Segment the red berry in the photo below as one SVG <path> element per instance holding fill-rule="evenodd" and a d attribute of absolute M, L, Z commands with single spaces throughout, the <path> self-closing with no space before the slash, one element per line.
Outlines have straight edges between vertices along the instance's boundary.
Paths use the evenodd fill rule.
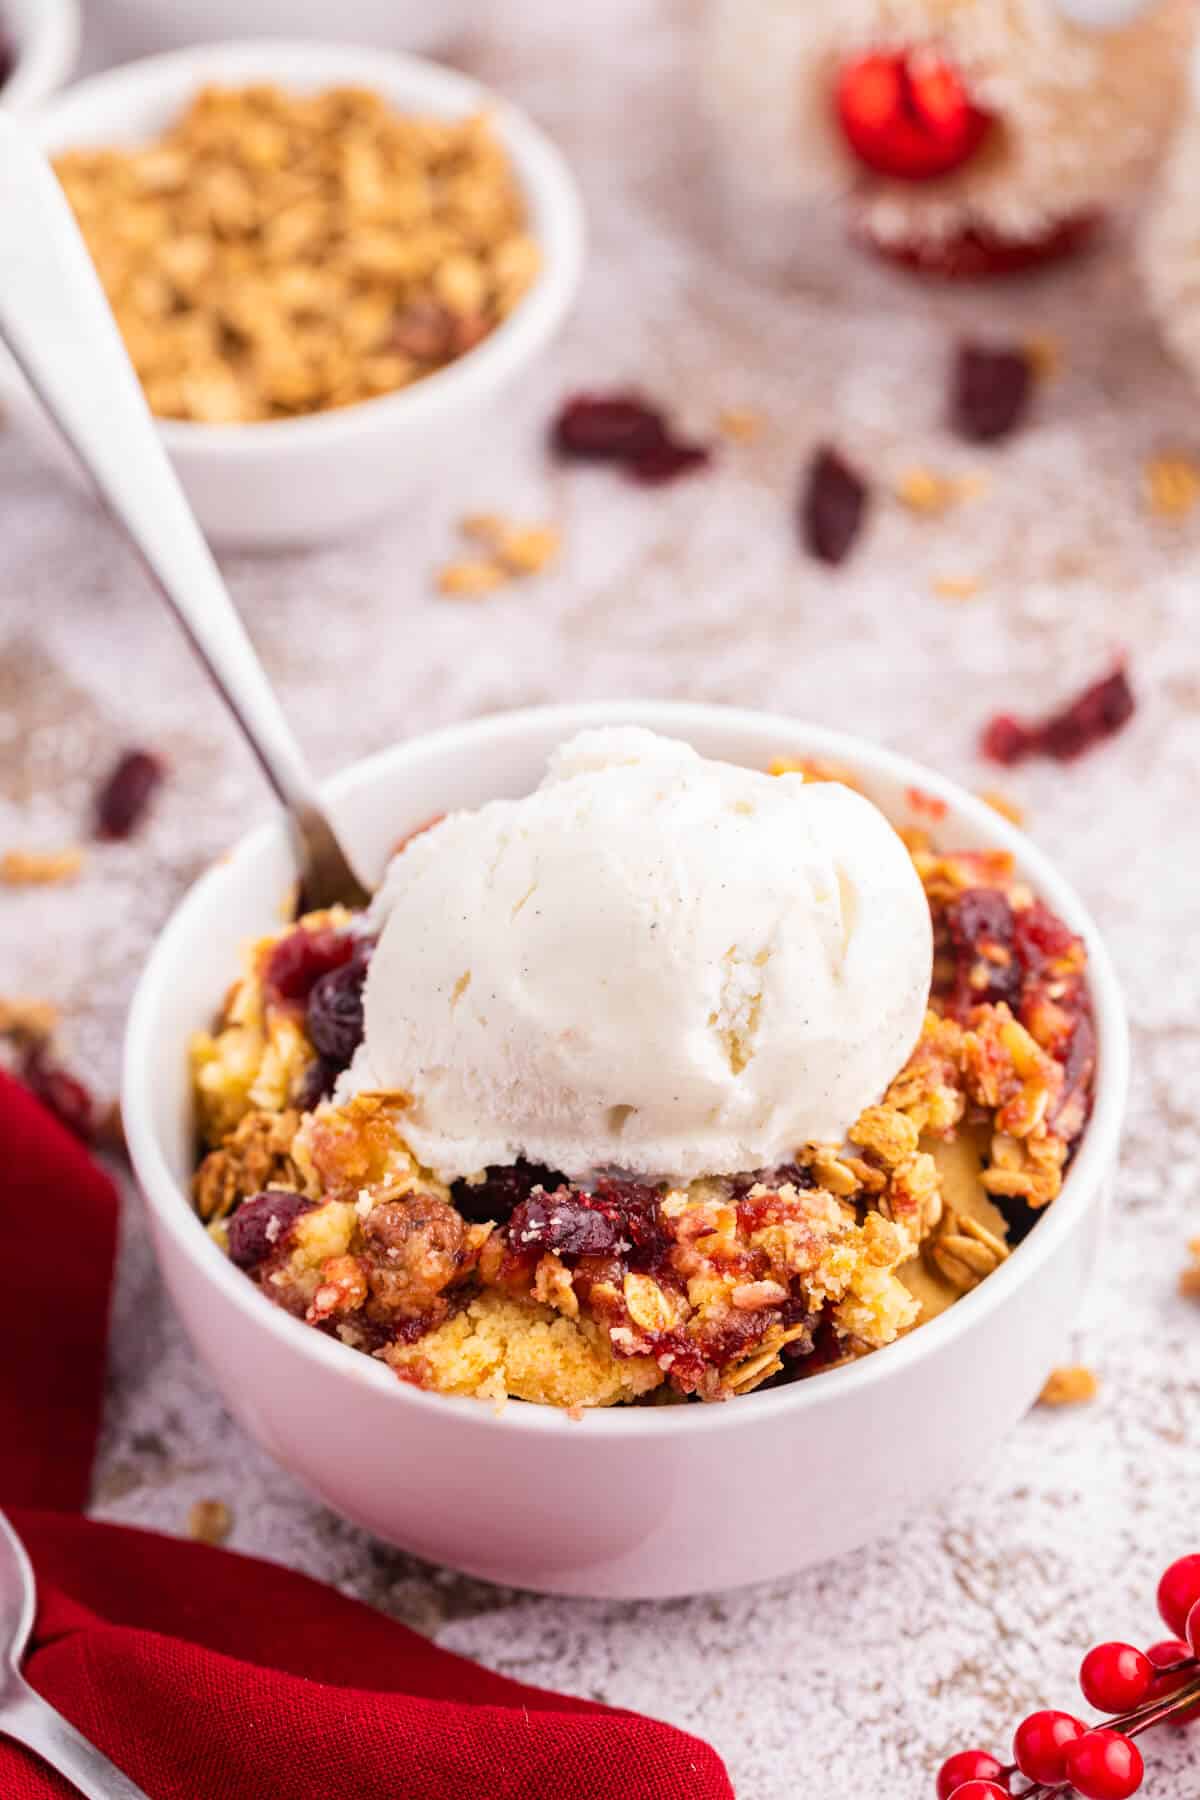
<path fill-rule="evenodd" d="M 1183 1638 L 1189 1612 L 1200 1598 L 1200 1553 L 1181 1557 L 1166 1569 L 1158 1585 L 1157 1602 L 1160 1614 L 1171 1632 L 1177 1637 Z"/>
<path fill-rule="evenodd" d="M 991 127 L 991 116 L 972 104 L 960 77 L 950 65 L 933 54 L 872 54 L 848 63 L 841 72 L 836 91 L 837 111 L 845 137 L 860 161 L 876 172 L 898 180 L 923 181 L 948 174 L 969 160 Z"/>
<path fill-rule="evenodd" d="M 1198 1600 L 1189 1611 L 1185 1627 L 1185 1635 L 1193 1656 L 1200 1657 L 1200 1600 Z"/>
<path fill-rule="evenodd" d="M 1108 1642 L 1095 1647 L 1086 1654 L 1080 1669 L 1080 1687 L 1089 1704 L 1107 1714 L 1123 1713 L 1139 1706 L 1149 1693 L 1154 1677 L 1154 1668 L 1145 1654 L 1132 1645 L 1116 1642 Z"/>
<path fill-rule="evenodd" d="M 967 1750 L 951 1756 L 942 1766 L 937 1778 L 937 1800 L 949 1800 L 960 1793 L 966 1783 L 987 1783 L 1003 1776 L 1003 1767 L 997 1759 L 989 1753 L 981 1750 Z"/>
<path fill-rule="evenodd" d="M 1032 1781 L 1048 1784 L 1061 1783 L 1065 1777 L 1065 1754 L 1067 1747 L 1085 1733 L 1086 1727 L 1077 1719 L 1061 1711 L 1042 1710 L 1032 1714 L 1020 1724 L 1014 1738 L 1014 1758 L 1021 1772 Z"/>
<path fill-rule="evenodd" d="M 160 757 L 149 751 L 134 749 L 124 753 L 110 771 L 95 799 L 95 834 L 102 839 L 119 840 L 129 837 L 140 823 L 165 773 L 165 765 Z"/>
<path fill-rule="evenodd" d="M 1150 1647 L 1146 1653 L 1149 1661 L 1158 1670 L 1192 1659 L 1189 1644 L 1177 1639 L 1168 1639 Z M 1200 1677 L 1200 1666 L 1172 1674 L 1155 1676 L 1149 1697 L 1157 1701 L 1165 1700 Z M 1179 1728 L 1200 1719 L 1200 1702 L 1171 1717 L 1169 1723 Z"/>
<path fill-rule="evenodd" d="M 1065 1757 L 1065 1775 L 1085 1800 L 1129 1800 L 1141 1784 L 1144 1772 L 1143 1760 L 1135 1742 L 1119 1732 L 1108 1729 L 1094 1729 L 1067 1745 Z"/>
<path fill-rule="evenodd" d="M 952 1800 L 1010 1800 L 1010 1790 L 990 1780 L 973 1779 L 953 1790 Z"/>

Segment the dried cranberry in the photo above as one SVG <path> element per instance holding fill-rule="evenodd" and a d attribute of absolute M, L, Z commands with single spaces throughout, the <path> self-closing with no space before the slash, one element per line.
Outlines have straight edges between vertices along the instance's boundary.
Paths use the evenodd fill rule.
<path fill-rule="evenodd" d="M 359 939 L 349 959 L 318 978 L 309 992 L 306 1013 L 306 1030 L 313 1044 L 327 1064 L 338 1069 L 348 1066 L 364 1035 L 363 987 L 374 944 L 372 940 Z"/>
<path fill-rule="evenodd" d="M 846 558 L 863 525 L 868 499 L 868 489 L 861 477 L 834 449 L 826 446 L 816 451 L 808 471 L 800 504 L 800 523 L 804 544 L 816 558 L 831 565 L 838 565 Z"/>
<path fill-rule="evenodd" d="M 291 1001 L 306 1000 L 318 980 L 332 970 L 339 968 L 353 956 L 358 940 L 349 934 L 324 927 L 310 930 L 298 927 L 277 942 L 269 955 L 264 977 L 269 996 L 276 1000 Z"/>
<path fill-rule="evenodd" d="M 1074 933 L 1041 900 L 1034 900 L 1032 904 L 1013 914 L 1013 940 L 1016 951 L 1027 973 L 1037 973 L 1048 963 L 1065 955 L 1077 941 Z"/>
<path fill-rule="evenodd" d="M 1012 766 L 1031 753 L 1036 746 L 1036 736 L 1011 715 L 1000 714 L 994 716 L 985 727 L 980 740 L 981 753 L 989 759 L 1005 766 Z"/>
<path fill-rule="evenodd" d="M 572 1256 L 601 1255 L 611 1253 L 622 1239 L 620 1215 L 596 1208 L 587 1195 L 566 1186 L 552 1193 L 536 1192 L 514 1209 L 508 1225 L 508 1242 L 517 1253 L 534 1250 Z"/>
<path fill-rule="evenodd" d="M 242 1270 L 251 1270 L 277 1249 L 298 1218 L 314 1208 L 314 1202 L 297 1193 L 281 1189 L 266 1191 L 246 1200 L 233 1215 L 227 1227 L 229 1258 Z"/>
<path fill-rule="evenodd" d="M 153 796 L 166 773 L 163 759 L 148 751 L 135 749 L 125 752 L 118 760 L 98 792 L 95 801 L 95 835 L 101 839 L 120 840 L 130 836 L 142 820 Z"/>
<path fill-rule="evenodd" d="M 632 480 L 644 485 L 661 485 L 707 465 L 711 459 L 711 451 L 706 447 L 670 439 L 640 454 L 628 462 L 628 472 Z"/>
<path fill-rule="evenodd" d="M 958 959 L 952 1009 L 960 1015 L 975 1005 L 1006 1002 L 1015 1007 L 1020 999 L 1024 974 L 1014 946 L 1014 916 L 1006 895 L 997 888 L 966 889 L 946 910 L 946 925 Z"/>
<path fill-rule="evenodd" d="M 1124 665 L 1085 689 L 1077 698 L 1041 723 L 1027 727 L 1008 715 L 998 715 L 989 722 L 981 737 L 981 753 L 1008 766 L 1038 751 L 1061 761 L 1073 760 L 1095 745 L 1118 732 L 1133 715 L 1136 703 Z"/>
<path fill-rule="evenodd" d="M 731 1189 L 732 1198 L 739 1201 L 747 1197 L 754 1188 L 760 1186 L 770 1192 L 776 1192 L 782 1188 L 791 1186 L 801 1191 L 815 1189 L 816 1183 L 811 1170 L 794 1163 L 790 1163 L 732 1178 Z"/>
<path fill-rule="evenodd" d="M 493 1221 L 503 1224 L 509 1220 L 515 1208 L 529 1197 L 536 1187 L 551 1193 L 565 1185 L 564 1177 L 543 1166 L 519 1160 L 515 1165 L 489 1168 L 482 1182 L 472 1183 L 460 1180 L 452 1187 L 452 1198 L 459 1213 L 469 1222 L 478 1223 Z"/>
<path fill-rule="evenodd" d="M 959 347 L 954 368 L 952 403 L 952 421 L 959 435 L 971 442 L 994 442 L 1014 431 L 1027 411 L 1033 391 L 1033 370 L 1029 355 L 1022 349 L 963 344 Z"/>
<path fill-rule="evenodd" d="M 39 1101 L 64 1127 L 85 1144 L 91 1144 L 95 1138 L 97 1126 L 97 1109 L 92 1095 L 84 1083 L 60 1066 L 50 1061 L 43 1048 L 37 1047 L 27 1052 L 20 1071 L 24 1082 Z"/>
<path fill-rule="evenodd" d="M 312 1110 L 331 1094 L 335 1082 L 341 1071 L 341 1066 L 327 1062 L 323 1057 L 318 1056 L 309 1065 L 294 1100 L 295 1107 L 303 1113 Z"/>
<path fill-rule="evenodd" d="M 668 444 L 670 436 L 662 413 L 632 393 L 616 393 L 611 395 L 581 394 L 567 401 L 558 414 L 551 431 L 551 446 L 559 456 L 576 460 L 630 461 L 650 454 Z"/>
<path fill-rule="evenodd" d="M 1071 703 L 1046 721 L 1038 731 L 1038 747 L 1047 754 L 1061 761 L 1072 760 L 1121 729 L 1134 714 L 1135 701 L 1124 667 L 1119 667 L 1108 676 L 1091 685 Z"/>

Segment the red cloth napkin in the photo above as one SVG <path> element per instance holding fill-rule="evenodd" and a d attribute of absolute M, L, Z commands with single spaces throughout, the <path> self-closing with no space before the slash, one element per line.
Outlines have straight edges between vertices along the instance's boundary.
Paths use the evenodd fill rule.
<path fill-rule="evenodd" d="M 39 1583 L 39 1612 L 25 1672 L 32 1685 L 144 1788 L 151 1800 L 556 1800 L 732 1800 L 732 1788 L 717 1753 L 698 1739 L 637 1715 L 523 1686 L 447 1653 L 388 1618 L 284 1568 L 206 1546 L 83 1519 L 101 1406 L 108 1303 L 116 1236 L 117 1194 L 83 1149 L 17 1084 L 0 1074 L 0 1267 L 6 1272 L 0 1326 L 0 1499 L 30 1551 Z M 30 1754 L 0 1736 L 1 1800 L 61 1800 L 75 1791 Z"/>

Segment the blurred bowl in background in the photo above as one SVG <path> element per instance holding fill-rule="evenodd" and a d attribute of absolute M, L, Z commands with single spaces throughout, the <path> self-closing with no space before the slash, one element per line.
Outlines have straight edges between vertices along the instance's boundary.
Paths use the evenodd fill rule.
<path fill-rule="evenodd" d="M 32 107 L 46 98 L 66 80 L 75 65 L 80 39 L 80 14 L 78 0 L 0 0 L 0 39 L 8 45 L 14 57 L 12 71 L 0 90 L 0 105 L 17 110 Z"/>
<path fill-rule="evenodd" d="M 479 0 L 339 0 L 334 6 L 327 0 L 89 0 L 89 27 L 94 26 L 100 45 L 109 56 L 125 57 L 239 36 L 308 37 L 407 51 L 427 51 L 446 48 L 483 9 Z M 27 9 L 36 9 L 40 0 L 25 0 Z"/>
<path fill-rule="evenodd" d="M 573 177 L 557 148 L 522 111 L 464 75 L 424 59 L 338 45 L 270 40 L 199 47 L 140 60 L 75 85 L 37 113 L 33 129 L 46 152 L 138 144 L 158 137 L 207 83 L 239 85 L 267 82 L 303 93 L 347 85 L 371 88 L 401 112 L 457 119 L 485 109 L 507 152 L 527 206 L 529 231 L 541 249 L 541 271 L 513 311 L 476 347 L 405 388 L 338 409 L 266 422 L 215 424 L 159 419 L 164 444 L 206 535 L 219 546 L 262 549 L 301 546 L 338 538 L 402 505 L 416 482 L 438 468 L 449 472 L 486 429 L 491 403 L 540 355 L 562 322 L 578 287 L 584 251 L 583 209 Z M 79 471 L 10 361 L 0 366 L 0 399 L 14 420 L 59 465 Z"/>

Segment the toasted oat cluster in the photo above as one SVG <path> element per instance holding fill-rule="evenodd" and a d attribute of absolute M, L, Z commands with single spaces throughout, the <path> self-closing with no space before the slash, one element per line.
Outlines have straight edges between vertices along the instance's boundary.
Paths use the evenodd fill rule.
<path fill-rule="evenodd" d="M 330 1093 L 362 1037 L 362 987 L 373 943 L 353 914 L 319 912 L 251 946 L 214 1032 L 195 1040 L 193 1062 L 201 1146 L 194 1205 L 217 1242 L 277 1306 L 388 1364 L 406 1381 L 441 1392 L 581 1408 L 642 1401 L 718 1400 L 803 1377 L 886 1345 L 981 1282 L 1008 1256 L 1055 1197 L 1088 1114 L 1096 1059 L 1081 942 L 1020 883 L 1004 853 L 939 854 L 911 833 L 910 849 L 930 902 L 935 934 L 934 980 L 922 1038 L 880 1102 L 863 1113 L 842 1144 L 804 1144 L 786 1166 L 673 1187 L 627 1176 L 582 1184 L 529 1164 L 490 1169 L 448 1188 L 418 1163 L 404 1140 L 405 1095 L 365 1093 L 336 1105 Z"/>
<path fill-rule="evenodd" d="M 153 412 L 164 417 L 214 423 L 270 420 L 339 407 L 400 389 L 471 350 L 513 310 L 538 272 L 539 256 L 509 159 L 485 116 L 455 121 L 398 115 L 377 93 L 344 87 L 308 96 L 257 86 L 205 89 L 161 140 L 142 148 L 81 150 L 61 155 L 55 165 L 91 252 Z"/>

